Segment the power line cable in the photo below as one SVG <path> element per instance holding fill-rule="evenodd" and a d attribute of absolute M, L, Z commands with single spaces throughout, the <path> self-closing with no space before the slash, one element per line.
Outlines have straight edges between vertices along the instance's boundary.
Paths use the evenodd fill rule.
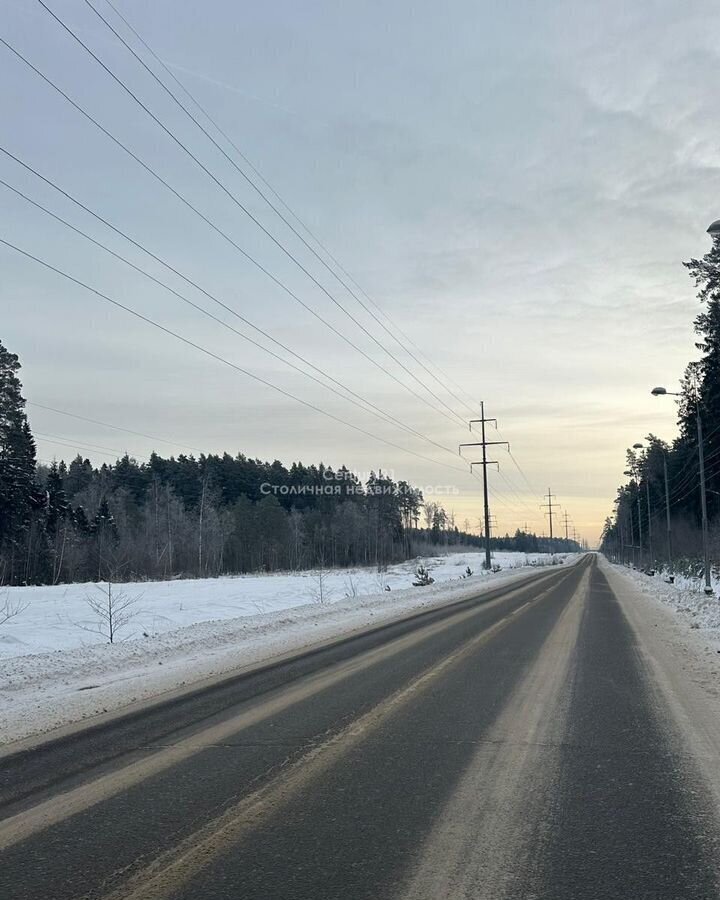
<path fill-rule="evenodd" d="M 201 453 L 205 452 L 197 448 L 180 444 L 174 441 L 162 438 L 125 428 L 109 423 L 83 416 L 63 410 L 34 401 L 26 401 L 27 405 L 69 417 L 92 424 L 98 425 L 118 431 L 123 432 L 154 441 L 168 444 L 175 447 L 183 447 L 194 452 Z"/>
<path fill-rule="evenodd" d="M 672 476 L 671 480 L 675 481 L 681 478 L 689 467 L 687 466 L 697 465 L 697 460 L 694 455 L 688 454 L 680 470 Z M 710 439 L 720 431 L 720 425 L 718 425 L 707 434 L 704 436 L 703 443 L 704 447 L 708 444 Z M 688 439 L 688 445 L 689 447 L 697 446 L 697 440 Z M 676 451 L 670 450 L 666 452 L 672 453 Z M 685 477 L 685 479 L 692 476 L 690 475 Z"/>
<path fill-rule="evenodd" d="M 508 441 L 505 449 L 511 461 L 521 476 L 529 490 L 531 495 L 536 496 L 539 492 L 532 486 L 516 458 L 512 452 L 510 443 Z M 510 486 L 517 496 L 521 504 L 524 505 L 528 502 L 523 500 L 519 487 L 503 472 L 503 478 Z M 495 422 L 495 430 L 500 438 L 503 439 L 503 433 Z M 532 512 L 534 517 L 536 511 L 528 504 L 525 509 Z"/>
<path fill-rule="evenodd" d="M 690 471 L 680 484 L 673 488 L 671 496 L 675 496 L 686 487 L 691 484 L 692 481 L 699 476 L 699 462 L 695 460 Z M 720 449 L 718 449 L 705 458 L 706 469 L 709 462 L 720 455 Z M 692 490 L 693 490 L 700 485 L 693 485 Z"/>
<path fill-rule="evenodd" d="M 691 486 L 684 494 L 671 501 L 670 505 L 674 506 L 676 505 L 693 493 L 700 490 L 699 484 Z M 720 466 L 718 466 L 711 471 L 706 473 L 706 479 L 710 479 L 720 474 Z"/>
<path fill-rule="evenodd" d="M 0 37 L 0 42 L 44 81 L 57 92 L 79 112 L 129 155 L 159 181 L 186 205 L 200 216 L 203 220 L 224 237 L 244 255 L 246 255 L 244 251 L 227 235 L 223 232 L 194 207 L 163 179 L 121 142 L 75 102 L 50 79 L 5 40 Z M 208 354 L 217 358 L 217 356 L 211 352 L 194 344 L 181 336 L 159 324 L 153 322 L 135 311 L 123 306 L 115 301 L 102 295 L 94 289 L 77 280 L 58 269 L 49 265 L 49 264 L 13 245 L 6 241 L 1 241 L 5 244 L 18 252 L 64 276 L 69 278 L 82 286 L 86 287 L 91 291 L 112 303 L 119 305 L 124 309 L 134 315 L 156 326 L 182 341 L 187 343 Z M 425 457 L 410 450 L 383 439 L 355 426 L 351 423 L 348 423 L 336 417 L 330 416 L 343 424 L 367 434 L 372 437 L 397 448 L 403 452 L 407 452 L 422 459 L 439 464 L 456 471 L 464 471 L 456 467 L 448 466 L 435 460 Z M 235 366 L 227 360 L 223 361 L 246 374 L 250 377 L 261 381 L 265 384 L 265 381 L 250 373 Z M 284 285 L 280 282 L 278 282 L 283 289 L 296 299 L 304 306 L 303 302 L 298 298 Z M 398 380 L 390 373 L 385 370 L 384 371 L 396 380 L 403 387 L 413 393 L 412 389 Z M 340 336 L 344 340 L 348 341 L 345 335 L 340 334 L 333 326 L 321 319 L 326 324 Z M 312 408 L 312 404 L 308 404 L 298 398 L 293 398 L 299 402 Z M 272 274 L 263 269 L 270 279 L 277 281 Z M 318 409 L 318 411 L 326 415 L 331 415 L 322 410 Z M 308 309 L 312 314 L 318 317 L 314 310 Z M 275 386 L 269 383 L 267 384 L 275 389 L 280 390 Z M 375 360 L 370 359 L 373 364 L 378 365 Z M 364 353 L 360 348 L 355 347 L 359 352 Z M 426 402 L 424 398 L 419 398 Z M 257 266 L 256 261 L 252 260 Z M 288 392 L 285 393 L 292 397 Z"/>
<path fill-rule="evenodd" d="M 343 399 L 352 403 L 364 412 L 370 412 L 385 421 L 394 424 L 455 457 L 455 451 L 409 426 L 357 395 L 360 400 L 373 408 L 367 409 L 351 398 L 346 396 L 296 365 L 225 322 L 131 261 L 116 252 L 41 204 L 29 197 L 21 191 L 0 178 L 0 185 L 2 185 L 68 228 L 166 290 L 185 303 L 259 349 Z M 234 312 L 230 307 L 220 301 L 216 301 L 226 310 Z M 243 316 L 237 316 L 247 323 Z"/>
<path fill-rule="evenodd" d="M 344 268 L 323 243 L 296 214 L 256 167 L 189 90 L 175 75 L 154 50 L 110 0 L 105 1 L 148 52 L 232 148 L 243 161 L 270 191 L 289 214 L 327 256 L 334 265 L 395 329 L 391 330 L 369 309 L 346 282 L 327 263 L 277 208 L 262 190 L 227 154 L 178 99 L 88 0 L 85 1 L 152 76 L 203 132 L 241 175 L 307 248 L 394 341 L 445 390 L 474 415 L 477 404 L 467 395 L 476 406 L 470 406 L 456 394 L 416 356 L 398 338 L 396 332 L 400 333 L 418 352 L 423 353 L 410 339 L 400 326 L 370 297 Z M 452 381 L 449 376 L 445 375 L 446 381 Z M 464 392 L 463 388 L 456 384 L 457 388 Z"/>
<path fill-rule="evenodd" d="M 272 389 L 283 396 L 334 421 L 375 440 L 423 460 L 467 475 L 466 470 L 423 455 L 386 439 L 367 430 L 299 397 L 202 346 L 143 314 L 123 304 L 77 278 L 1 237 L 0 243 L 88 291 L 99 298 L 124 311 L 136 318 L 208 356 L 228 366 L 238 372 Z"/>
<path fill-rule="evenodd" d="M 69 439 L 55 435 L 36 431 L 32 433 L 41 438 L 47 442 L 77 449 L 84 449 L 91 452 L 118 458 L 128 455 L 127 451 L 120 451 L 120 450 L 77 442 L 73 442 Z"/>
<path fill-rule="evenodd" d="M 75 419 L 152 440 L 179 446 L 176 442 L 126 428 L 107 422 L 90 418 L 34 401 L 26 401 L 27 405 L 49 411 Z M 33 430 L 33 435 L 38 435 L 48 442 L 109 455 L 124 456 L 129 451 L 119 449 L 74 442 L 71 439 Z M 518 508 L 515 504 L 509 503 L 500 495 L 491 490 L 492 501 L 499 503 L 512 513 L 516 513 Z M 186 449 L 202 454 L 206 451 L 186 445 Z M 44 465 L 50 465 L 49 461 L 37 459 Z M 473 477 L 479 481 L 479 477 L 473 473 Z M 130 454 L 137 459 L 139 454 Z M 3 456 L 3 460 L 8 458 Z"/>
<path fill-rule="evenodd" d="M 507 450 L 508 454 L 515 467 L 523 479 L 530 492 L 535 495 L 538 493 L 533 487 L 526 475 L 524 471 L 510 449 Z"/>
<path fill-rule="evenodd" d="M 403 382 L 355 343 L 304 301 L 283 282 L 246 251 L 228 234 L 205 215 L 119 139 L 101 124 L 22 54 L 0 36 L 0 43 L 8 49 L 21 61 L 70 104 L 75 109 L 176 197 L 184 205 L 192 211 L 250 262 L 314 317 L 371 363 L 391 378 L 404 389 L 435 411 L 456 424 L 455 419 L 435 406 Z"/>
<path fill-rule="evenodd" d="M 528 515 L 536 515 L 536 511 L 532 508 L 528 502 L 524 500 L 517 490 L 515 486 L 501 470 L 498 473 L 500 477 L 508 487 L 511 495 L 514 496 L 516 505 L 518 509 L 524 509 Z"/>
<path fill-rule="evenodd" d="M 43 175 L 37 170 L 2 146 L 0 152 L 4 154 L 78 207 L 167 269 L 258 333 L 363 403 L 375 410 L 389 421 L 454 455 L 454 451 L 434 441 L 426 435 L 408 425 L 370 401 L 291 348 L 274 337 L 268 332 L 239 313 L 165 260 L 158 256 L 141 243 L 84 204 L 52 180 Z M 108 248 L 40 204 L 28 197 L 16 188 L 3 181 L 4 185 L 30 203 L 75 231 L 173 293 L 177 293 L 165 284 Z"/>
<path fill-rule="evenodd" d="M 695 477 L 697 477 L 699 470 L 699 463 L 697 457 L 693 454 L 689 454 L 679 472 L 674 474 L 671 478 L 671 482 L 673 483 L 672 494 L 679 492 Z M 703 442 L 704 447 L 708 446 L 712 437 L 720 430 L 720 424 L 713 429 L 704 437 Z M 705 460 L 706 462 L 715 457 L 720 453 L 720 449 L 708 455 Z"/>
<path fill-rule="evenodd" d="M 416 357 L 364 302 L 351 287 L 327 262 L 303 236 L 266 194 L 247 174 L 224 149 L 172 91 L 103 15 L 89 0 L 85 0 L 86 4 L 132 55 L 171 99 L 193 122 L 239 174 L 253 189 L 330 274 L 356 301 L 375 322 L 437 382 L 452 396 L 463 405 L 467 405 L 433 374 L 423 361 Z M 247 163 L 247 159 L 235 146 L 203 108 L 182 85 L 136 31 L 111 3 L 107 3 L 115 13 L 159 64 L 168 75 L 177 83 L 213 126 L 233 147 L 241 158 Z M 420 384 L 448 409 L 462 420 L 462 418 L 436 395 L 417 377 L 406 370 Z M 384 347 L 385 351 L 400 365 L 402 364 Z"/>
<path fill-rule="evenodd" d="M 423 438 L 432 442 L 427 436 L 405 424 L 344 384 L 252 322 L 163 259 L 70 194 L 53 181 L 49 179 L 5 148 L 0 145 L 0 151 L 55 190 L 74 204 L 170 271 L 258 333 L 364 403 L 376 410 L 390 421 Z M 174 290 L 166 285 L 106 247 L 27 196 L 6 182 L 1 183 L 40 209 L 90 240 L 169 290 Z M 439 444 L 435 444 L 450 452 L 455 453 Z"/>
<path fill-rule="evenodd" d="M 343 266 L 327 247 L 289 205 L 251 160 L 244 154 L 233 140 L 148 43 L 137 30 L 110 0 L 104 0 L 124 24 L 173 81 L 212 125 L 300 227 L 327 256 L 336 267 L 386 320 L 420 355 L 424 352 L 407 334 L 395 320 L 384 310 L 375 301 Z M 460 399 L 436 376 L 431 374 L 440 385 L 466 407 L 475 416 L 479 402 L 472 396 L 437 364 L 429 360 L 437 371 L 458 390 L 465 395 L 469 403 Z M 424 365 L 414 354 L 410 354 L 419 364 Z"/>
<path fill-rule="evenodd" d="M 110 69 L 94 52 L 43 0 L 36 0 L 39 4 L 90 56 L 140 107 L 163 131 L 217 186 L 226 195 L 328 298 L 339 309 L 372 341 L 412 378 L 416 381 L 442 405 L 448 409 L 450 416 L 439 409 L 415 391 L 410 391 L 429 406 L 447 417 L 453 416 L 463 422 L 462 418 L 429 388 L 401 361 L 379 341 L 377 337 L 338 300 L 287 247 L 270 232 L 260 221 L 211 170 L 158 117 L 123 80 Z M 378 365 L 391 377 L 396 377 L 374 359 L 374 364 Z M 401 382 L 406 389 L 410 390 L 409 386 Z"/>

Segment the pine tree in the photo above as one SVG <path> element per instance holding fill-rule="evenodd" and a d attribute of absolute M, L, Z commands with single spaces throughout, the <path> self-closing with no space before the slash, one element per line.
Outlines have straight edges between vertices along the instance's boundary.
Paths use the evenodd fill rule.
<path fill-rule="evenodd" d="M 71 510 L 64 491 L 63 476 L 66 471 L 64 465 L 53 462 L 47 475 L 45 494 L 46 498 L 45 507 L 44 527 L 46 542 L 46 547 L 51 566 L 51 579 L 53 584 L 58 582 L 62 572 L 68 536 L 68 521 Z"/>
<path fill-rule="evenodd" d="M 688 366 L 682 387 L 683 397 L 680 410 L 681 432 L 683 441 L 691 446 L 697 446 L 695 413 L 696 403 L 700 404 L 706 439 L 720 426 L 720 238 L 714 236 L 712 249 L 702 259 L 692 259 L 685 264 L 699 291 L 697 296 L 704 308 L 695 319 L 694 327 L 699 339 L 695 345 L 702 354 L 701 358 Z M 709 513 L 717 512 L 717 491 L 720 486 L 720 479 L 711 475 L 708 482 Z"/>
<path fill-rule="evenodd" d="M 103 495 L 90 529 L 95 536 L 95 563 L 94 567 L 98 581 L 102 579 L 104 574 L 108 580 L 114 577 L 114 560 L 112 556 L 112 547 L 117 536 L 115 521 L 106 498 Z"/>
<path fill-rule="evenodd" d="M 78 454 L 71 462 L 68 468 L 66 477 L 64 479 L 64 487 L 68 497 L 72 498 L 89 486 L 93 478 L 93 469 L 89 459 L 84 459 Z"/>
<path fill-rule="evenodd" d="M 0 342 L 0 583 L 22 581 L 26 576 L 24 560 L 26 553 L 33 508 L 41 502 L 35 487 L 36 450 L 24 410 L 25 404 L 18 375 L 20 365 L 17 355 L 10 353 Z"/>
<path fill-rule="evenodd" d="M 60 466 L 54 460 L 47 475 L 46 488 L 47 499 L 45 528 L 49 536 L 54 537 L 61 523 L 68 514 L 69 506 L 65 492 L 63 479 Z"/>

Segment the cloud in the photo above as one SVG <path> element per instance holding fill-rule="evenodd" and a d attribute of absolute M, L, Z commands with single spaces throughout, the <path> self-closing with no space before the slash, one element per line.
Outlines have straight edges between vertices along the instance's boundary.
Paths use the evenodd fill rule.
<path fill-rule="evenodd" d="M 694 289 L 679 262 L 704 251 L 706 223 L 720 215 L 720 120 L 715 116 L 720 12 L 709 0 L 582 3 L 559 0 L 482 5 L 452 0 L 449 10 L 428 4 L 280 4 L 243 10 L 223 0 L 201 15 L 191 6 L 160 0 L 137 10 L 132 22 L 184 76 L 248 156 L 406 333 L 474 396 L 483 396 L 511 433 L 516 454 L 534 482 L 552 477 L 554 491 L 577 498 L 576 520 L 601 522 L 604 496 L 610 509 L 626 446 L 648 429 L 672 436 L 674 415 L 648 398 L 648 383 L 676 378 L 693 352 Z M 76 400 L 99 419 L 135 417 L 137 430 L 177 433 L 187 442 L 221 450 L 225 441 L 264 457 L 309 458 L 332 447 L 333 460 L 388 466 L 423 483 L 433 468 L 305 413 L 289 403 L 114 318 L 87 313 L 90 301 L 25 267 L 10 264 L 0 287 L 5 343 L 24 357 L 27 383 L 37 399 Z M 220 294 L 315 362 L 422 431 L 453 445 L 458 435 L 439 417 L 323 329 L 168 196 L 114 156 L 36 85 L 27 83 L 0 57 L 0 75 L 17 88 L 2 106 L 7 134 L 39 164 Z M 221 195 L 123 105 L 101 77 L 90 81 L 69 47 L 38 28 L 32 48 L 72 90 L 84 91 L 115 129 L 152 160 L 290 287 L 396 372 L 396 368 Z M 29 244 L 197 337 L 313 401 L 336 402 L 278 366 L 244 354 L 233 339 L 177 311 L 154 291 L 13 207 L 7 219 Z M 373 323 L 254 195 L 252 206 L 364 323 Z M 246 186 L 191 129 L 193 146 L 245 198 Z M 46 325 L 53 303 L 64 312 L 54 318 L 53 341 L 63 349 L 49 362 Z M 27 45 L 24 10 L 12 7 L 8 26 Z M 131 361 L 118 379 L 127 334 L 133 338 Z M 498 510 L 501 528 L 512 530 L 515 511 Z M 143 396 L 143 404 L 128 411 L 126 395 Z M 141 94 L 150 96 L 148 85 L 134 72 Z M 44 138 L 48 122 L 54 123 L 52 147 Z M 398 433 L 372 422 L 389 439 Z"/>

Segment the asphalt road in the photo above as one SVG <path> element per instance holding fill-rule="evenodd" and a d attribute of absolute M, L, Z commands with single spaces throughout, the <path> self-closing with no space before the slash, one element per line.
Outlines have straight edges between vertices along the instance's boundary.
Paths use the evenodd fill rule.
<path fill-rule="evenodd" d="M 576 566 L 541 572 L 480 597 L 421 614 L 224 681 L 0 759 L 0 897 L 4 900 L 65 900 L 71 898 L 214 900 L 319 900 L 464 898 L 582 900 L 709 900 L 720 897 L 720 837 L 714 801 L 683 742 L 682 723 L 669 714 L 615 595 L 592 555 Z"/>

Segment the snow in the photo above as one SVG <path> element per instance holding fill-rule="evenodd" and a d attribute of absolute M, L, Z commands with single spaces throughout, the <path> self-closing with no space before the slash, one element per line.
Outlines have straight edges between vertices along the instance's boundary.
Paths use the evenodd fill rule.
<path fill-rule="evenodd" d="M 319 576 L 317 570 L 293 573 L 221 577 L 214 579 L 189 579 L 112 585 L 116 596 L 134 600 L 132 619 L 118 635 L 118 640 L 136 639 L 143 635 L 153 637 L 198 623 L 272 614 L 318 602 Z M 107 584 L 82 583 L 69 585 L 10 588 L 0 591 L 0 604 L 6 597 L 11 604 L 27 605 L 23 612 L 0 628 L 0 658 L 80 648 L 107 641 L 102 634 L 92 632 L 102 624 L 90 607 L 90 600 L 104 602 Z M 419 559 L 388 567 L 387 572 L 379 572 L 374 568 L 359 568 L 347 570 L 325 570 L 323 590 L 325 603 L 333 604 L 349 597 L 379 594 L 388 586 L 394 591 L 411 587 Z M 422 560 L 437 583 L 458 580 L 469 566 L 477 576 L 482 577 L 482 553 L 468 552 Z M 492 559 L 504 569 L 545 561 L 542 554 L 496 553 Z"/>
<path fill-rule="evenodd" d="M 704 781 L 703 792 L 714 797 L 715 804 L 720 809 L 720 769 L 717 764 L 720 754 L 720 652 L 719 629 L 711 624 L 716 618 L 707 615 L 707 602 L 700 586 L 692 581 L 675 586 L 667 584 L 660 578 L 648 576 L 620 565 L 613 565 L 600 556 L 600 565 L 637 638 L 640 665 L 647 670 L 649 684 L 653 685 L 654 706 L 658 714 L 665 719 L 678 744 L 677 749 L 678 759 L 692 759 Z"/>
<path fill-rule="evenodd" d="M 495 574 L 481 571 L 483 554 L 471 551 L 392 565 L 383 574 L 369 568 L 325 572 L 324 603 L 317 603 L 319 572 L 308 572 L 122 584 L 113 587 L 135 601 L 134 617 L 113 645 L 91 629 L 98 627 L 87 597 L 101 597 L 96 584 L 81 584 L 3 589 L 0 600 L 24 607 L 21 613 L 0 627 L 0 714 L 3 723 L 0 743 L 6 743 L 158 696 L 165 692 L 401 617 L 411 612 L 476 595 L 529 572 L 529 565 L 547 565 L 552 560 L 545 554 L 496 553 L 493 560 L 503 568 Z M 436 583 L 427 587 L 411 587 L 418 563 L 426 564 Z M 468 565 L 475 574 L 462 578 Z M 578 558 L 570 554 L 567 563 Z"/>
<path fill-rule="evenodd" d="M 720 589 L 720 580 L 713 578 L 714 595 L 704 594 L 704 579 L 676 574 L 674 583 L 669 583 L 667 573 L 659 570 L 653 577 L 635 569 L 616 564 L 613 567 L 627 576 L 642 593 L 658 602 L 666 605 L 672 609 L 678 623 L 686 628 L 701 630 L 706 638 L 720 649 L 720 600 L 718 596 Z"/>

